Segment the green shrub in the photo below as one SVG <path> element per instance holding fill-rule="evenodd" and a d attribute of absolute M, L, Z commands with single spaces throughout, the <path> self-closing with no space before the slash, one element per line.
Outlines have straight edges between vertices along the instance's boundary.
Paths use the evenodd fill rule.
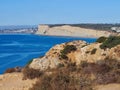
<path fill-rule="evenodd" d="M 96 42 L 102 43 L 108 38 L 104 37 L 101 37 L 97 39 Z"/>
<path fill-rule="evenodd" d="M 105 40 L 100 46 L 101 49 L 111 48 L 115 46 L 120 44 L 120 36 L 111 36 Z"/>
<path fill-rule="evenodd" d="M 68 59 L 67 55 L 61 52 L 60 58 L 67 60 Z"/>
<path fill-rule="evenodd" d="M 64 49 L 62 51 L 61 49 L 60 55 L 61 53 L 60 57 L 63 59 L 68 59 L 67 54 L 71 52 L 72 51 L 76 51 L 78 49 L 73 45 L 66 45 Z"/>
<path fill-rule="evenodd" d="M 95 54 L 97 50 L 95 47 L 91 52 L 91 54 Z"/>
<path fill-rule="evenodd" d="M 61 53 L 67 54 L 71 52 L 72 51 L 76 51 L 77 48 L 73 45 L 66 45 L 65 47 L 61 52 Z"/>

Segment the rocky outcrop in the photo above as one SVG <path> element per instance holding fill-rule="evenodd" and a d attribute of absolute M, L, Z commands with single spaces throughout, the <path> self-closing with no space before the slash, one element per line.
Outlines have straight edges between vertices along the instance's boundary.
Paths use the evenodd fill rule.
<path fill-rule="evenodd" d="M 96 43 L 98 42 L 90 44 L 89 44 L 84 41 L 72 41 L 74 42 L 63 43 L 59 45 L 57 45 L 50 49 L 43 58 L 38 58 L 34 59 L 32 63 L 31 62 L 30 67 L 36 69 L 45 70 L 49 68 L 55 68 L 60 64 L 65 64 L 67 62 L 75 62 L 78 66 L 81 62 L 82 61 L 93 62 L 97 62 L 97 61 L 106 59 L 107 58 L 113 59 L 120 60 L 120 45 L 118 45 L 110 49 L 107 48 L 106 50 L 100 48 L 101 43 Z M 68 45 L 73 45 L 78 49 L 75 51 L 73 51 L 67 54 L 68 60 L 61 59 L 60 57 L 61 53 L 61 49 L 62 51 L 66 45 L 67 46 Z"/>
<path fill-rule="evenodd" d="M 107 37 L 112 34 L 111 32 L 98 30 L 90 29 L 89 29 L 78 27 L 68 25 L 58 26 L 51 27 L 48 25 L 39 25 L 38 28 L 38 32 L 37 30 L 36 34 L 45 35 L 61 36 L 67 36 L 82 37 L 97 37 L 106 36 Z"/>

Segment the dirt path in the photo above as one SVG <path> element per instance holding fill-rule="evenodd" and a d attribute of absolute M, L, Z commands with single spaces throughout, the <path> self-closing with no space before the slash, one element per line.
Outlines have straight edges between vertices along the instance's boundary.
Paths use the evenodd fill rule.
<path fill-rule="evenodd" d="M 32 88 L 32 83 L 33 85 L 36 81 L 36 79 L 32 80 L 22 80 L 23 75 L 21 74 L 23 73 L 10 73 L 12 74 L 8 74 L 0 75 L 0 90 L 28 90 L 31 86 Z"/>

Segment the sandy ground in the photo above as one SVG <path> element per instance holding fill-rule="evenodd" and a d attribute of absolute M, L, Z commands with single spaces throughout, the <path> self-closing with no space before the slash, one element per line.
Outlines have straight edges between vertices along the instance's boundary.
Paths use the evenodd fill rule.
<path fill-rule="evenodd" d="M 38 79 L 28 80 L 22 80 L 23 76 L 22 73 L 12 73 L 10 74 L 6 74 L 0 75 L 0 90 L 29 90 L 30 86 L 31 88 L 32 86 L 37 80 Z M 120 84 L 110 84 L 106 85 L 100 85 L 95 87 L 95 90 L 120 90 Z"/>
<path fill-rule="evenodd" d="M 6 74 L 0 75 L 0 90 L 28 90 L 30 86 L 31 88 L 32 86 L 36 81 L 36 79 L 32 80 L 22 80 L 23 76 L 22 73 L 12 73 L 10 74 Z"/>
<path fill-rule="evenodd" d="M 96 87 L 97 89 L 98 90 L 120 90 L 120 84 L 109 84 L 107 85 L 100 85 Z"/>

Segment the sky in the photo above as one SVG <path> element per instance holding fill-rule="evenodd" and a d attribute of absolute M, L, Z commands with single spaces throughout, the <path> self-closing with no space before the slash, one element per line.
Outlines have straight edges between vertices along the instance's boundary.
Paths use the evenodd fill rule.
<path fill-rule="evenodd" d="M 0 0 L 0 26 L 3 25 L 30 25 L 47 24 L 70 24 L 89 23 L 120 23 L 120 0 Z"/>

